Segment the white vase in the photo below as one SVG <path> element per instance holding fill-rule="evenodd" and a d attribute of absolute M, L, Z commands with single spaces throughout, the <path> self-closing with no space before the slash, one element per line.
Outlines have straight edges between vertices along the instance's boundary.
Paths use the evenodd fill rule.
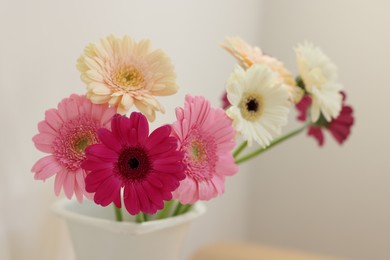
<path fill-rule="evenodd" d="M 205 212 L 205 207 L 201 204 L 197 204 L 188 212 L 182 215 L 170 218 L 141 223 L 125 222 L 116 222 L 114 219 L 114 209 L 109 206 L 104 208 L 94 204 L 90 201 L 86 201 L 81 204 L 72 200 L 61 200 L 54 204 L 53 209 L 54 212 L 65 219 L 69 230 L 77 260 L 125 260 L 129 259 L 140 260 L 175 260 L 179 259 L 180 251 L 187 233 L 190 222 Z"/>

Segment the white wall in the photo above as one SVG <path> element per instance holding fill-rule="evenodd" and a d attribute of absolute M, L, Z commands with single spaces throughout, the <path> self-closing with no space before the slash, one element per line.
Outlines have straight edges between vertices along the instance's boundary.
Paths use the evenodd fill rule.
<path fill-rule="evenodd" d="M 59 101 L 73 92 L 84 93 L 85 88 L 75 67 L 76 61 L 86 44 L 110 33 L 131 35 L 137 39 L 150 38 L 155 48 L 163 48 L 171 56 L 176 68 L 181 89 L 178 95 L 161 99 L 168 111 L 167 115 L 159 117 L 158 123 L 169 123 L 174 119 L 173 108 L 182 104 L 185 93 L 204 95 L 217 105 L 226 79 L 234 64 L 233 59 L 217 46 L 228 35 L 240 35 L 252 42 L 259 40 L 261 20 L 261 1 L 248 0 L 243 4 L 241 0 L 225 1 L 190 0 L 146 1 L 136 0 L 110 1 L 82 0 L 57 1 L 49 0 L 0 0 L 0 71 L 1 103 L 0 190 L 0 258 L 53 260 L 72 259 L 69 240 L 62 222 L 48 211 L 55 199 L 52 180 L 45 183 L 34 181 L 30 169 L 34 162 L 42 156 L 33 146 L 31 139 L 37 132 L 37 123 L 42 120 L 46 109 L 56 106 Z M 214 240 L 231 238 L 244 239 L 246 221 L 240 221 L 246 209 L 246 175 L 239 175 L 227 181 L 227 195 L 208 204 L 208 213 L 194 224 L 183 256 L 187 255 L 198 246 Z"/>
<path fill-rule="evenodd" d="M 252 197 L 257 199 L 253 206 L 252 223 L 258 223 L 251 228 L 250 236 L 253 240 L 357 259 L 390 259 L 390 166 L 389 153 L 390 139 L 389 135 L 390 95 L 389 75 L 390 61 L 390 39 L 388 28 L 390 21 L 390 1 L 384 0 L 345 1 L 333 0 L 295 0 L 264 1 L 264 25 L 261 45 L 266 52 L 283 60 L 289 68 L 296 68 L 292 47 L 304 40 L 311 40 L 322 48 L 338 66 L 341 80 L 348 94 L 348 102 L 355 107 L 356 124 L 350 139 L 343 147 L 339 147 L 331 137 L 327 136 L 325 148 L 318 149 L 314 140 L 303 135 L 276 148 L 252 163 L 260 170 L 252 172 Z"/>

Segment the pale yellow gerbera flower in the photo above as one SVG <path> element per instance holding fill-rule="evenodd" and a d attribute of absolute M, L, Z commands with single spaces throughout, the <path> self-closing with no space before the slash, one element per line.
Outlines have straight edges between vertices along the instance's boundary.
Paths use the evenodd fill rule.
<path fill-rule="evenodd" d="M 153 96 L 162 96 L 171 95 L 177 92 L 176 75 L 172 64 L 169 57 L 161 49 L 151 50 L 150 41 L 144 40 L 137 43 L 130 36 L 118 37 L 111 35 L 101 39 L 100 43 L 96 44 L 92 43 L 87 46 L 77 62 L 77 67 L 81 74 L 81 78 L 87 85 L 87 96 L 92 102 L 97 104 L 108 103 L 112 106 L 117 106 L 117 113 L 126 114 L 134 104 L 150 121 L 155 121 L 155 111 L 165 112 L 164 108 Z"/>
<path fill-rule="evenodd" d="M 312 105 L 310 109 L 311 121 L 316 122 L 320 117 L 321 112 L 329 123 L 332 118 L 336 118 L 340 112 L 342 104 L 342 96 L 340 92 L 343 88 L 341 84 L 337 80 L 337 68 L 331 61 L 322 51 L 321 49 L 306 41 L 295 49 L 296 54 L 298 69 L 306 90 L 312 97 Z"/>
<path fill-rule="evenodd" d="M 263 64 L 255 64 L 245 71 L 242 67 L 237 66 L 230 77 L 227 84 L 227 97 L 231 105 L 226 112 L 229 117 L 233 120 L 233 124 L 237 132 L 241 134 L 250 146 L 253 140 L 263 147 L 268 146 L 273 139 L 281 133 L 282 126 L 286 125 L 290 106 L 288 90 L 278 79 L 278 75 L 267 66 Z"/>
<path fill-rule="evenodd" d="M 264 54 L 260 48 L 251 46 L 239 37 L 226 37 L 225 42 L 221 44 L 221 47 L 227 51 L 236 58 L 242 68 L 247 69 L 254 64 L 264 64 L 269 66 L 272 70 L 278 74 L 283 83 L 287 86 L 289 91 L 290 99 L 294 104 L 298 103 L 301 99 L 303 95 L 302 89 L 297 86 L 293 76 L 290 71 L 285 68 L 282 62 L 273 57 Z"/>

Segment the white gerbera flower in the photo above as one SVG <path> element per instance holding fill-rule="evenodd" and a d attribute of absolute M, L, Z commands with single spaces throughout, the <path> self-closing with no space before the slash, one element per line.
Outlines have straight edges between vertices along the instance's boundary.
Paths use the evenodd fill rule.
<path fill-rule="evenodd" d="M 306 42 L 304 44 L 300 45 L 295 49 L 299 73 L 304 83 L 306 91 L 311 94 L 313 102 L 310 111 L 312 121 L 316 122 L 320 117 L 321 112 L 329 123 L 332 118 L 336 118 L 340 112 L 342 104 L 342 96 L 340 92 L 343 88 L 342 85 L 337 82 L 337 68 L 331 61 L 322 51 L 320 48 L 315 46 L 312 43 Z"/>
<path fill-rule="evenodd" d="M 226 37 L 225 41 L 220 46 L 236 58 L 242 68 L 246 69 L 250 67 L 254 64 L 263 64 L 267 65 L 275 72 L 279 75 L 279 77 L 288 88 L 291 101 L 295 104 L 299 103 L 299 102 L 303 96 L 303 92 L 301 88 L 297 87 L 293 76 L 291 72 L 287 70 L 283 63 L 274 57 L 264 54 L 262 50 L 258 47 L 253 47 L 246 42 L 242 39 L 238 37 Z"/>
<path fill-rule="evenodd" d="M 227 111 L 228 116 L 232 118 L 235 128 L 251 146 L 253 140 L 263 147 L 268 146 L 275 136 L 280 135 L 282 126 L 286 125 L 289 111 L 289 93 L 287 87 L 278 80 L 278 75 L 267 66 L 262 64 L 254 64 L 245 71 L 242 67 L 237 66 L 228 80 L 227 89 L 227 96 L 231 106 Z"/>

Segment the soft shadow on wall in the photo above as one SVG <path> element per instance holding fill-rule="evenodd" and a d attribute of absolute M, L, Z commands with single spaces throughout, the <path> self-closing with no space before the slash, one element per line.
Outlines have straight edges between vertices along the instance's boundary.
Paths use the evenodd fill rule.
<path fill-rule="evenodd" d="M 390 24 L 390 2 L 382 0 L 368 1 L 314 1 L 306 0 L 294 1 L 264 1 L 264 22 L 261 46 L 266 52 L 284 61 L 288 68 L 296 68 L 294 53 L 292 47 L 306 39 L 320 46 L 339 67 L 340 80 L 344 85 L 348 95 L 348 103 L 354 106 L 356 122 L 349 140 L 342 147 L 338 146 L 331 136 L 326 136 L 326 143 L 324 148 L 319 149 L 313 139 L 302 135 L 269 152 L 251 165 L 260 169 L 252 178 L 251 197 L 257 199 L 251 219 L 252 227 L 249 234 L 250 238 L 255 241 L 357 259 L 390 259 L 388 244 L 390 240 L 390 207 L 388 202 L 390 197 L 390 182 L 388 152 L 390 141 L 387 130 L 390 126 L 388 118 L 390 106 L 388 99 L 390 92 L 387 69 L 390 65 L 390 38 L 385 25 Z"/>

